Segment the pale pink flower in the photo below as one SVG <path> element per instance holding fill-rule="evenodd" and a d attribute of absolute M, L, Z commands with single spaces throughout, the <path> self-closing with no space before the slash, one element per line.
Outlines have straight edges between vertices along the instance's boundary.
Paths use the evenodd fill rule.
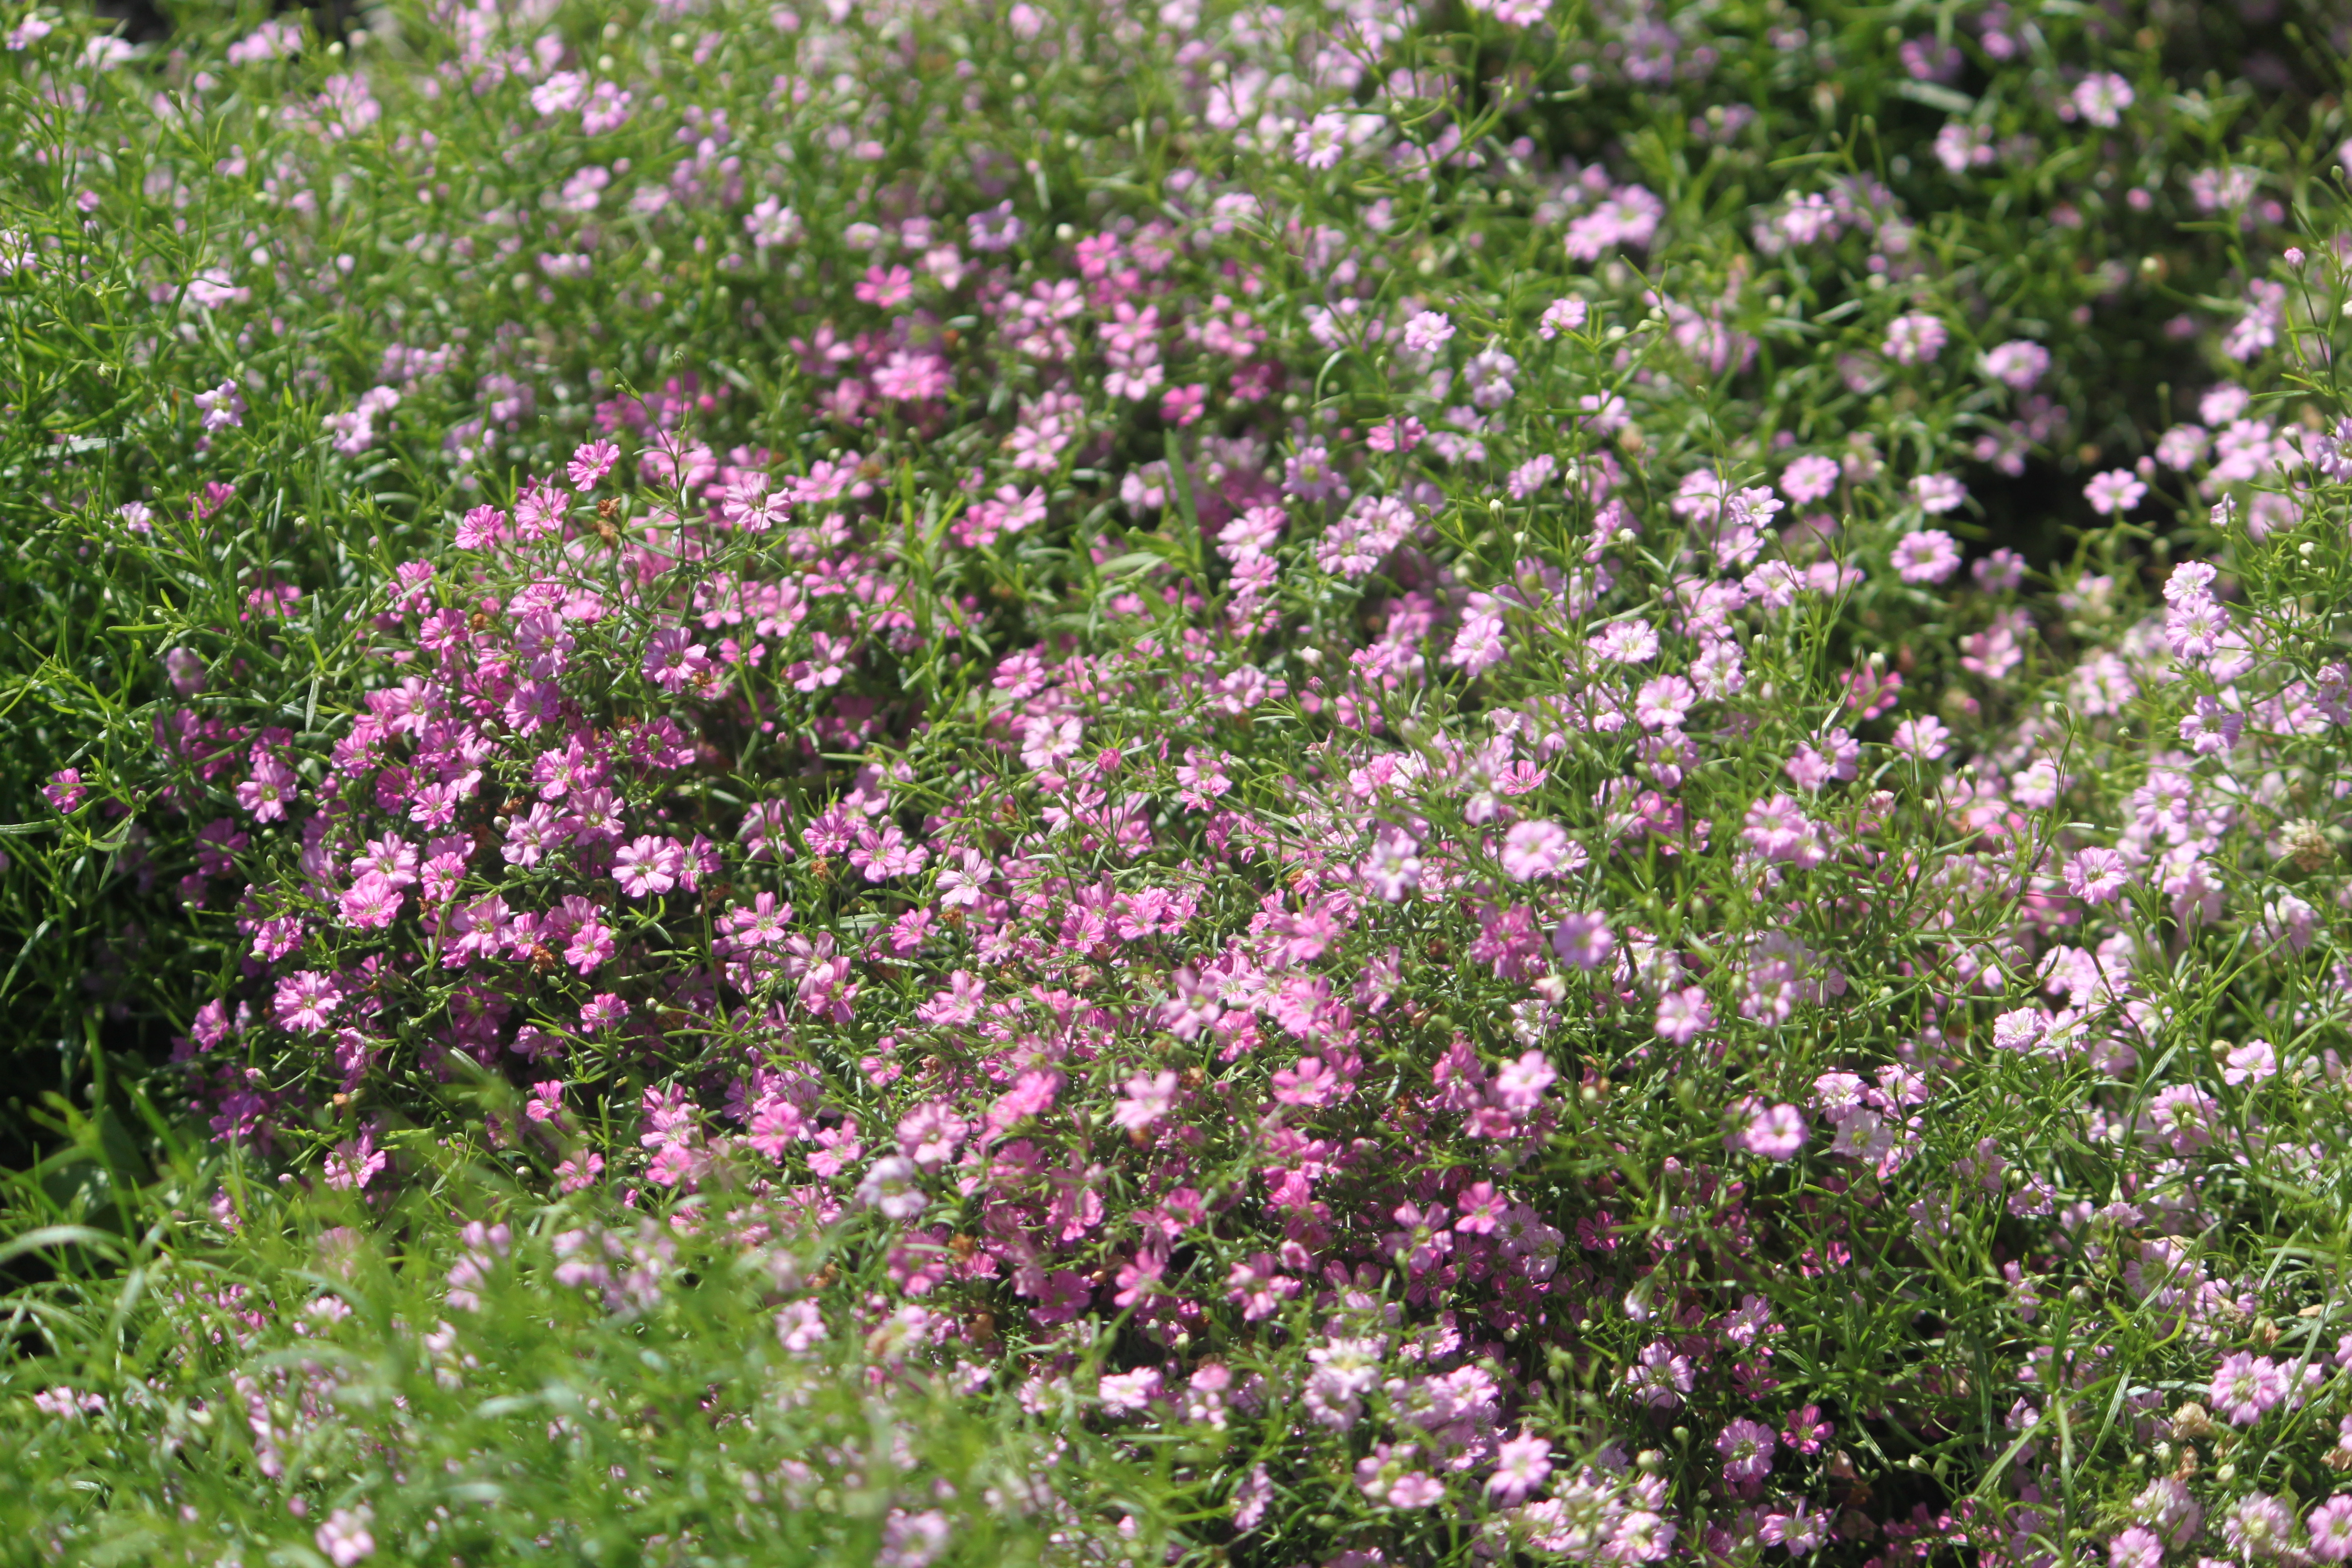
<path fill-rule="evenodd" d="M 2128 469 L 2116 468 L 2097 474 L 2085 486 L 2084 494 L 2093 510 L 2102 516 L 2119 515 L 2136 509 L 2147 495 L 2147 487 Z"/>
<path fill-rule="evenodd" d="M 1890 742 L 1900 754 L 1924 761 L 1935 761 L 1944 756 L 1949 750 L 1951 733 L 1939 719 L 1930 715 L 1903 721 L 1896 725 Z"/>
<path fill-rule="evenodd" d="M 1802 1112 L 1794 1105 L 1784 1103 L 1757 1109 L 1740 1135 L 1741 1145 L 1753 1153 L 1777 1162 L 1793 1157 L 1803 1146 L 1808 1137 L 1807 1121 Z"/>
<path fill-rule="evenodd" d="M 1605 914 L 1591 911 L 1571 911 L 1558 923 L 1550 938 L 1553 949 L 1562 961 L 1575 968 L 1588 971 L 1599 968 L 1616 948 Z"/>

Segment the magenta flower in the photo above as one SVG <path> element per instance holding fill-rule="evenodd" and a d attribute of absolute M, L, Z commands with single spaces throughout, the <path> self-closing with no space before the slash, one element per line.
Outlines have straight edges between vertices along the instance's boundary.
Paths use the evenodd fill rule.
<path fill-rule="evenodd" d="M 284 819 L 288 804 L 294 798 L 297 775 L 274 753 L 257 747 L 252 759 L 252 771 L 247 780 L 237 785 L 234 793 L 240 808 L 251 815 L 256 821 L 264 823 Z"/>
<path fill-rule="evenodd" d="M 404 894 L 392 878 L 379 870 L 370 870 L 357 879 L 339 898 L 339 910 L 343 925 L 362 930 L 386 928 L 397 918 Z"/>
<path fill-rule="evenodd" d="M 2178 733 L 2197 755 L 2210 755 L 2236 747 L 2245 724 L 2244 715 L 2228 710 L 2212 695 L 2200 695 L 2191 712 L 2179 722 Z"/>
<path fill-rule="evenodd" d="M 678 883 L 684 858 L 682 847 L 672 839 L 645 835 L 616 851 L 612 877 L 630 899 L 641 899 L 671 891 Z"/>
<path fill-rule="evenodd" d="M 279 1027 L 294 1033 L 314 1033 L 325 1029 L 343 994 L 334 976 L 316 971 L 302 971 L 279 981 L 273 1000 L 273 1012 Z"/>
<path fill-rule="evenodd" d="M 576 489 L 584 492 L 593 489 L 612 471 L 620 455 L 619 448 L 610 440 L 599 439 L 579 445 L 567 467 L 567 476 Z"/>
<path fill-rule="evenodd" d="M 1137 1073 L 1122 1085 L 1122 1097 L 1112 1110 L 1112 1124 L 1128 1131 L 1147 1131 L 1169 1114 L 1178 1084 L 1178 1075 L 1171 1069 L 1153 1074 Z"/>
<path fill-rule="evenodd" d="M 66 814 L 74 812 L 89 793 L 82 786 L 80 774 L 77 769 L 65 769 L 54 773 L 49 782 L 42 790 L 43 796 L 55 810 Z"/>
<path fill-rule="evenodd" d="M 1531 1050 L 1502 1067 L 1495 1075 L 1492 1092 L 1496 1101 L 1513 1112 L 1524 1114 L 1538 1107 L 1545 1091 L 1558 1080 L 1559 1073 L 1539 1051 Z"/>
<path fill-rule="evenodd" d="M 643 674 L 664 691 L 674 695 L 689 687 L 708 686 L 714 675 L 707 647 L 691 641 L 690 634 L 682 627 L 671 626 L 657 632 L 649 641 L 643 659 Z"/>
<path fill-rule="evenodd" d="M 614 934 L 597 915 L 591 914 L 573 928 L 563 953 L 564 961 L 584 976 L 612 957 L 616 949 Z"/>
<path fill-rule="evenodd" d="M 374 1175 L 386 1167 L 387 1156 L 373 1146 L 373 1130 L 362 1131 L 359 1139 L 341 1142 L 324 1163 L 323 1176 L 328 1186 L 341 1190 L 362 1190 Z"/>

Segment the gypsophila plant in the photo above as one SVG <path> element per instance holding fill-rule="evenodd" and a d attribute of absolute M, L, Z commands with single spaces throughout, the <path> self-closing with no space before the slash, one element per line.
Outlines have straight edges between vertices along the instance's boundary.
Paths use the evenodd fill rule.
<path fill-rule="evenodd" d="M 1348 1568 L 1445 1563 L 2324 1563 L 2352 1559 L 2352 1442 L 2346 725 L 2352 724 L 2352 277 L 2341 16 L 2269 6 L 1707 4 L 596 5 L 485 3 L 376 12 L 333 40 L 290 18 L 187 15 L 172 50 L 142 52 L 48 9 L 0 13 L 0 405 L 11 654 L 1 763 L 14 1059 L 68 1091 L 23 1095 L 1 1394 L 11 1548 L 43 1562 L 1219 1562 Z"/>

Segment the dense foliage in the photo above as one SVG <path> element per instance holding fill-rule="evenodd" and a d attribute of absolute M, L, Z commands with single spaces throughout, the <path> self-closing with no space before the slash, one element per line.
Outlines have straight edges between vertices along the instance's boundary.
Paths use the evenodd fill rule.
<path fill-rule="evenodd" d="M 2269 5 L 1565 4 L 657 5 L 638 11 L 483 0 L 321 36 L 289 18 L 184 16 L 173 47 L 136 50 L 50 10 L 0 14 L 0 523 L 6 531 L 1 902 L 17 1119 L 0 1415 L 10 1549 L 55 1562 L 1222 1562 L 1343 1567 L 1447 1562 L 2330 1561 L 2352 1558 L 2352 1308 L 2345 1303 L 2352 427 L 2332 359 L 2352 309 L 2339 18 Z"/>

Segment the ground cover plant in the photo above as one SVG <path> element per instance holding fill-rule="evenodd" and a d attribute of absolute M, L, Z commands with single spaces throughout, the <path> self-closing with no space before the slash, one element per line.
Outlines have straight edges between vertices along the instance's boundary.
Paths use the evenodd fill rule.
<path fill-rule="evenodd" d="M 334 37 L 293 16 L 184 11 L 169 44 L 134 48 L 54 9 L 0 13 L 0 498 L 8 621 L 0 881 L 14 1121 L 0 1402 L 7 1552 L 39 1562 L 1162 1563 L 2336 1562 L 2352 1552 L 2352 1304 L 2346 1301 L 2346 724 L 2352 720 L 2352 419 L 2333 358 L 2352 317 L 2342 21 L 2326 9 L 2038 5 L 733 5 L 387 9 Z"/>

